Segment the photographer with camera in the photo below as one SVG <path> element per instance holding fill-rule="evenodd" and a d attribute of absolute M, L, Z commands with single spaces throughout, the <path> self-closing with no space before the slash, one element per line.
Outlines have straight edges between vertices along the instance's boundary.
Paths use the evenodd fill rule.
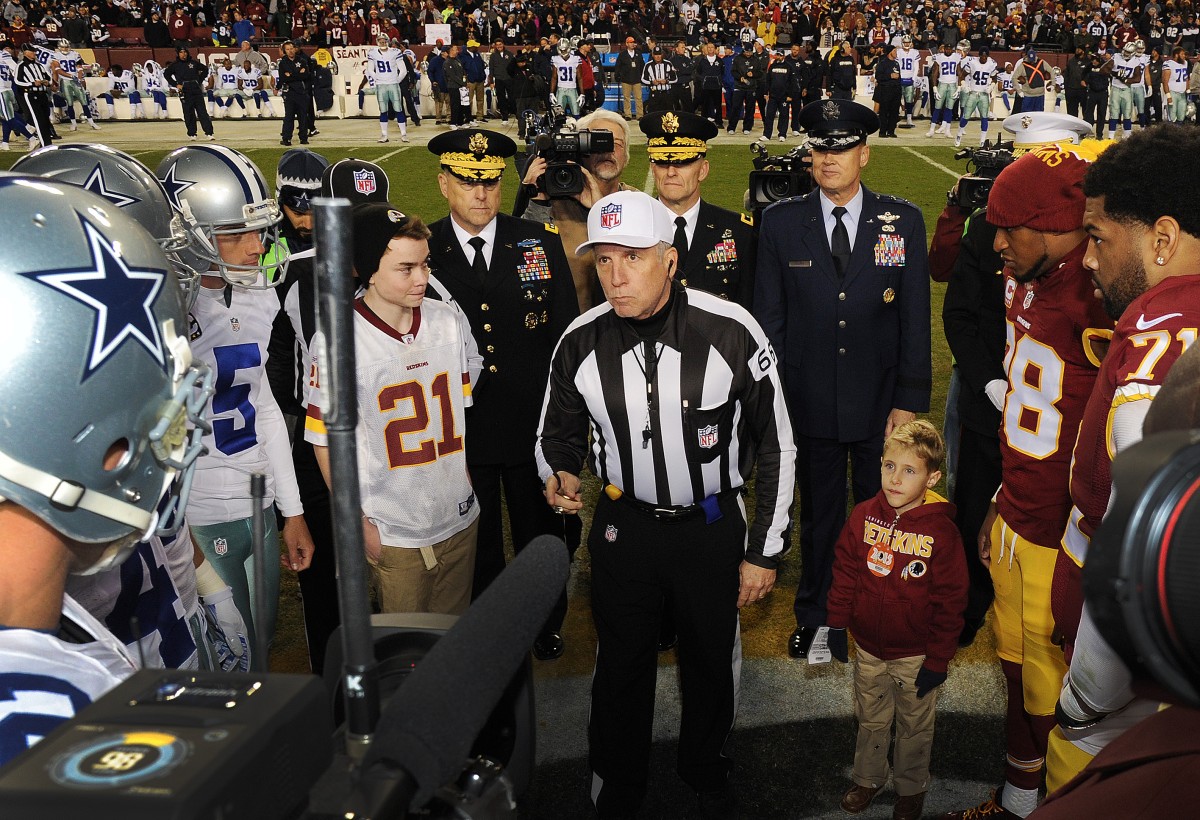
<path fill-rule="evenodd" d="M 852 101 L 832 99 L 807 105 L 800 115 L 812 149 L 812 173 L 819 190 L 774 204 L 763 212 L 757 261 L 753 313 L 763 327 L 781 363 L 799 454 L 798 474 L 801 496 L 801 578 L 795 600 L 796 627 L 787 644 L 790 657 L 805 658 L 818 629 L 825 624 L 835 542 L 846 518 L 847 462 L 851 463 L 856 504 L 878 495 L 883 440 L 895 427 L 928 410 L 931 385 L 929 289 L 924 222 L 919 208 L 905 200 L 868 191 L 860 177 L 871 156 L 866 137 L 879 129 L 878 117 L 869 109 Z"/>
<path fill-rule="evenodd" d="M 527 207 L 514 209 L 524 219 L 552 224 L 559 229 L 572 271 L 580 313 L 603 301 L 591 254 L 577 255 L 573 249 L 586 241 L 588 212 L 594 203 L 605 196 L 626 189 L 620 178 L 629 160 L 629 126 L 619 114 L 602 108 L 577 121 L 578 132 L 557 132 L 567 138 L 558 141 L 555 134 L 541 133 L 534 142 L 534 153 L 525 169 L 522 180 L 528 200 Z M 545 155 L 560 141 L 575 147 L 563 157 Z M 591 150 L 592 141 L 600 142 L 595 132 L 606 132 L 608 150 Z M 589 150 L 580 150 L 587 141 Z"/>
<path fill-rule="evenodd" d="M 751 308 L 756 252 L 752 217 L 714 206 L 701 198 L 700 185 L 709 176 L 710 166 L 706 158 L 707 142 L 718 135 L 719 129 L 706 119 L 689 113 L 664 112 L 647 115 L 639 121 L 639 127 L 648 139 L 647 149 L 659 201 L 671 211 L 675 223 L 673 244 L 679 256 L 675 278 L 682 286 L 700 289 Z"/>
<path fill-rule="evenodd" d="M 1083 606 L 1081 576 L 1085 562 L 1092 560 L 1091 544 L 1112 503 L 1112 458 L 1142 439 L 1142 423 L 1169 368 L 1195 338 L 1194 328 L 1200 325 L 1200 278 L 1196 261 L 1200 243 L 1200 225 L 1193 202 L 1197 175 L 1193 165 L 1178 160 L 1200 147 L 1195 130 L 1158 126 L 1140 132 L 1102 154 L 1084 179 L 1085 227 L 1091 240 L 1084 261 L 1103 299 L 1104 311 L 1117 322 L 1095 389 L 1088 400 L 1073 457 L 1071 477 L 1071 510 L 1055 572 L 1053 591 L 1055 625 L 1073 650 L 1058 705 L 1060 732 L 1051 735 L 1050 760 L 1062 760 L 1061 776 L 1047 786 L 1053 788 L 1064 784 L 1113 738 L 1157 707 L 1134 699 L 1128 667 L 1097 632 L 1090 604 Z M 1145 196 L 1144 179 L 1160 180 L 1154 197 Z"/>

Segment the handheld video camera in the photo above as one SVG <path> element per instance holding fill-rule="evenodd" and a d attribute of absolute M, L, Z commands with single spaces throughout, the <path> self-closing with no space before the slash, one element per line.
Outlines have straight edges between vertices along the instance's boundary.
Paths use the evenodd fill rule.
<path fill-rule="evenodd" d="M 752 143 L 750 147 L 755 170 L 749 174 L 749 208 L 760 209 L 778 201 L 808 193 L 814 187 L 811 172 L 811 151 L 805 146 L 796 147 L 784 154 L 771 156 L 763 145 Z"/>
<path fill-rule="evenodd" d="M 1003 169 L 1016 160 L 1011 146 L 999 142 L 993 146 L 987 143 L 981 148 L 965 148 L 955 154 L 955 160 L 967 160 L 968 175 L 961 178 L 957 184 L 957 196 L 953 190 L 947 196 L 948 205 L 957 205 L 965 209 L 972 211 L 985 206 L 992 186 Z"/>
<path fill-rule="evenodd" d="M 539 119 L 533 111 L 525 111 L 527 152 L 530 158 L 541 156 L 547 160 L 547 170 L 538 181 L 538 188 L 552 198 L 566 198 L 576 196 L 584 190 L 585 184 L 581 163 L 587 156 L 612 152 L 615 144 L 612 132 L 603 129 L 589 130 L 576 130 L 572 121 L 569 125 L 561 107 L 555 103 L 547 114 Z"/>

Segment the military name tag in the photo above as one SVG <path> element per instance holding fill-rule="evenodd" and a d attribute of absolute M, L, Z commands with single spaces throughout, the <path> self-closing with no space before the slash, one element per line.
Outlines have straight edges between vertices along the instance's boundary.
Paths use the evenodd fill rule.
<path fill-rule="evenodd" d="M 812 266 L 812 260 L 791 260 L 788 264 L 790 268 L 808 268 Z"/>

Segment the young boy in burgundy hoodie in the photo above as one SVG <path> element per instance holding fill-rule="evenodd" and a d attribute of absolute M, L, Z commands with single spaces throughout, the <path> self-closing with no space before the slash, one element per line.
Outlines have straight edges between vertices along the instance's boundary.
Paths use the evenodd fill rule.
<path fill-rule="evenodd" d="M 920 420 L 899 426 L 886 441 L 881 465 L 882 488 L 877 497 L 856 505 L 836 544 L 832 585 L 828 595 L 829 649 L 842 663 L 848 660 L 847 627 L 853 633 L 858 650 L 854 670 L 854 691 L 858 733 L 852 776 L 854 784 L 842 799 L 840 808 L 854 815 L 865 810 L 889 777 L 887 753 L 895 722 L 894 787 L 899 798 L 893 811 L 893 820 L 918 820 L 929 781 L 929 767 L 938 687 L 946 680 L 948 663 L 955 654 L 967 601 L 968 581 L 963 548 L 955 522 L 955 507 L 930 489 L 940 480 L 944 446 L 940 435 L 930 423 Z"/>

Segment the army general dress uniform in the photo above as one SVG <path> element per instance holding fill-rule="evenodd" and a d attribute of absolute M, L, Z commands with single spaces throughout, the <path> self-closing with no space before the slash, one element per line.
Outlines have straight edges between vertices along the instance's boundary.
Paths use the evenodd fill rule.
<path fill-rule="evenodd" d="M 797 440 L 801 512 L 802 573 L 795 604 L 798 627 L 814 629 L 824 625 L 835 541 L 846 519 L 846 463 L 851 460 L 855 504 L 879 493 L 883 433 L 892 408 L 920 413 L 928 411 L 931 386 L 930 314 L 926 236 L 921 210 L 905 199 L 876 193 L 860 185 L 859 193 L 847 204 L 844 219 L 856 222 L 844 275 L 839 276 L 831 247 L 832 204 L 820 190 L 776 203 L 763 212 L 758 253 L 753 314 L 766 332 L 779 358 Z M 829 100 L 806 105 L 801 118 L 814 151 L 854 149 L 878 128 L 878 118 L 871 110 L 852 102 Z"/>
<path fill-rule="evenodd" d="M 753 285 L 757 251 L 752 217 L 715 206 L 701 199 L 686 216 L 691 239 L 682 244 L 678 238 L 674 244 L 680 255 L 679 269 L 676 279 L 683 286 L 702 290 L 750 308 L 753 297 Z M 708 141 L 719 134 L 719 129 L 705 118 L 682 112 L 657 112 L 643 117 L 638 125 L 648 139 L 647 149 L 650 162 L 654 164 L 682 164 L 702 160 L 706 155 Z"/>
<path fill-rule="evenodd" d="M 563 537 L 563 521 L 546 506 L 534 461 L 535 435 L 554 345 L 579 312 L 571 272 L 556 227 L 498 213 L 495 222 L 494 248 L 486 272 L 482 277 L 473 270 L 473 248 L 462 248 L 450 215 L 431 224 L 430 261 L 432 273 L 450 293 L 467 317 L 484 365 L 473 391 L 473 407 L 466 413 L 467 460 L 481 512 L 473 595 L 477 597 L 505 567 L 500 498 L 503 483 L 515 550 L 519 550 L 535 537 L 546 533 Z M 500 179 L 507 158 L 516 154 L 515 142 L 503 135 L 480 129 L 461 129 L 440 135 L 429 142 L 429 150 L 439 156 L 444 170 L 462 179 Z M 548 631 L 559 632 L 566 610 L 565 594 L 546 625 Z"/>

